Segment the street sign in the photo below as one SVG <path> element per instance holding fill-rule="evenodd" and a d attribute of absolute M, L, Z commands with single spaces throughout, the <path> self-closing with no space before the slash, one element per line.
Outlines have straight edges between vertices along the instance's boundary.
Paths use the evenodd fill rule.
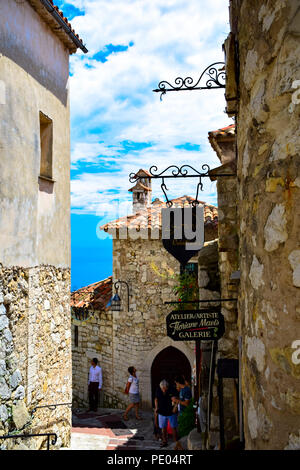
<path fill-rule="evenodd" d="M 166 317 L 167 335 L 175 341 L 190 341 L 194 340 L 209 341 L 214 341 L 220 339 L 223 335 L 225 330 L 224 323 L 224 318 L 219 308 L 207 308 L 203 309 L 178 311 L 173 311 Z"/>

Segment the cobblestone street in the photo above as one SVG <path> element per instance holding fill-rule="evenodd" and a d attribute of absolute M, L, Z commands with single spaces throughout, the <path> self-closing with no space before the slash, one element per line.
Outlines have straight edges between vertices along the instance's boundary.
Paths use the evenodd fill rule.
<path fill-rule="evenodd" d="M 64 448 L 63 450 L 160 450 L 160 442 L 155 439 L 153 433 L 153 429 L 152 412 L 141 411 L 142 420 L 138 421 L 132 415 L 126 423 L 122 418 L 124 411 L 112 409 L 98 409 L 98 412 L 87 412 L 83 410 L 76 410 L 73 415 L 73 421 L 71 443 L 71 449 Z M 164 448 L 166 450 L 173 450 L 174 444 L 170 435 L 168 447 Z"/>

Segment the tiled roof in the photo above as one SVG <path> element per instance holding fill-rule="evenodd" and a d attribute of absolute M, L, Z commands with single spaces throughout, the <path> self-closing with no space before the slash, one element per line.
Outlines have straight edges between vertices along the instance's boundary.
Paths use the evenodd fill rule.
<path fill-rule="evenodd" d="M 100 227 L 102 230 L 107 231 L 114 229 L 119 229 L 126 226 L 129 229 L 161 229 L 161 209 L 167 207 L 165 202 L 157 200 L 145 209 L 134 214 L 126 216 L 106 224 Z M 205 225 L 217 225 L 218 221 L 218 211 L 216 207 L 212 205 L 209 205 L 202 201 L 198 201 L 204 206 L 204 215 Z M 195 199 L 189 196 L 181 196 L 183 197 L 176 198 L 172 200 L 173 204 L 172 208 L 179 207 L 191 207 L 191 204 Z"/>
<path fill-rule="evenodd" d="M 86 307 L 93 308 L 97 310 L 105 310 L 108 303 L 111 298 L 112 294 L 112 276 L 111 276 L 103 280 L 89 285 L 81 288 L 71 293 L 71 307 Z"/>
<path fill-rule="evenodd" d="M 230 135 L 234 135 L 235 133 L 235 124 L 234 124 L 227 126 L 223 128 L 218 129 L 214 131 L 210 131 L 208 134 L 210 135 L 211 134 L 215 136 L 219 135 L 221 136 Z"/>
<path fill-rule="evenodd" d="M 135 185 L 136 186 L 134 186 L 127 191 L 131 192 L 135 190 L 140 190 L 138 189 L 145 191 L 151 191 L 151 188 L 142 184 L 139 180 Z"/>
<path fill-rule="evenodd" d="M 222 164 L 224 164 L 230 161 L 235 159 L 235 124 L 233 124 L 222 128 L 218 129 L 214 131 L 210 131 L 208 134 L 208 139 L 213 149 L 218 156 Z"/>
<path fill-rule="evenodd" d="M 135 175 L 136 176 L 150 176 L 148 177 L 152 176 L 150 172 L 144 169 L 140 169 Z"/>
<path fill-rule="evenodd" d="M 69 48 L 70 52 L 76 52 L 78 47 L 84 51 L 84 52 L 88 52 L 82 40 L 79 36 L 73 29 L 71 24 L 65 16 L 63 12 L 54 4 L 53 0 L 28 0 L 31 5 L 48 25 L 52 30 L 65 44 Z"/>

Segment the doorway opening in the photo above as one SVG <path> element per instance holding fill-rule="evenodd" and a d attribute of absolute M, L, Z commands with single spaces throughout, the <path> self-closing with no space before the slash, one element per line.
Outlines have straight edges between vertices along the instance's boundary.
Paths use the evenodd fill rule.
<path fill-rule="evenodd" d="M 169 346 L 158 353 L 154 360 L 152 364 L 151 371 L 151 379 L 152 401 L 152 406 L 154 406 L 154 402 L 155 394 L 157 388 L 160 382 L 164 379 L 170 384 L 174 385 L 174 380 L 177 375 L 184 375 L 185 379 L 190 382 L 191 378 L 191 368 L 190 363 L 187 357 L 179 350 L 173 346 Z"/>

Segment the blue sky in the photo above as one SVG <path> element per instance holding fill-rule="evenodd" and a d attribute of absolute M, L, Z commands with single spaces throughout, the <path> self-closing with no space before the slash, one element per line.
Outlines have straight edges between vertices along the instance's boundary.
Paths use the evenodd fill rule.
<path fill-rule="evenodd" d="M 173 83 L 177 76 L 190 76 L 197 80 L 204 69 L 213 62 L 224 60 L 222 44 L 229 31 L 228 10 L 228 0 L 216 0 L 212 2 L 201 0 L 167 0 L 163 2 L 156 0 L 72 0 L 66 1 L 58 0 L 55 2 L 72 23 L 73 27 L 83 40 L 89 52 L 85 54 L 80 51 L 70 57 L 71 147 L 72 236 L 72 289 L 103 279 L 112 273 L 112 243 L 103 233 L 99 239 L 96 234 L 97 225 L 127 214 L 131 212 L 131 195 L 128 191 L 131 185 L 128 180 L 129 173 L 155 165 L 161 170 L 172 164 L 178 165 L 189 164 L 197 168 L 207 162 L 212 168 L 220 164 L 207 139 L 207 132 L 232 123 L 225 113 L 224 90 L 206 91 L 196 91 L 166 94 L 161 102 L 158 94 L 151 92 L 162 79 Z M 177 197 L 186 194 L 193 196 L 196 189 L 196 185 L 169 180 L 169 197 Z M 209 203 L 216 203 L 216 186 L 207 180 L 200 198 Z M 153 183 L 153 197 L 163 199 L 159 184 Z"/>

